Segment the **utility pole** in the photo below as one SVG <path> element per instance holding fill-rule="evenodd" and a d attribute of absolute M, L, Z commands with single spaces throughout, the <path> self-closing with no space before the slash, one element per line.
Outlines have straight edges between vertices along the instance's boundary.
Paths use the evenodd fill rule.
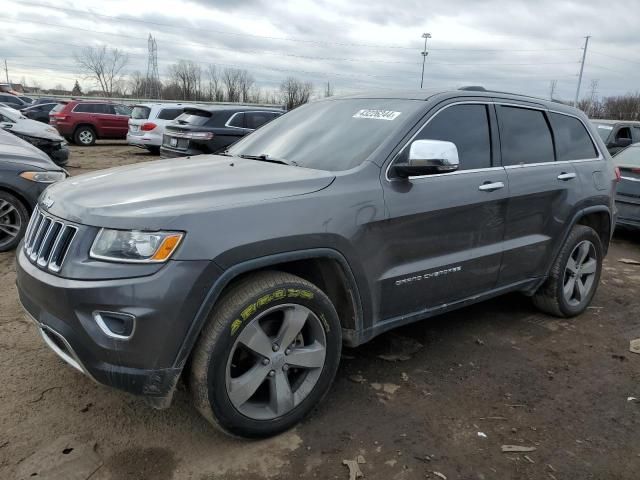
<path fill-rule="evenodd" d="M 581 84 L 583 72 L 586 56 L 588 44 L 590 37 L 591 36 L 586 36 L 585 38 L 585 42 L 581 64 L 576 92 L 574 102 L 574 106 L 577 106 L 579 95 Z"/>
<path fill-rule="evenodd" d="M 557 85 L 557 80 L 551 80 L 550 83 L 550 92 L 549 97 L 552 102 Z"/>
<path fill-rule="evenodd" d="M 6 83 L 9 83 L 8 69 L 7 65 L 7 61 L 5 58 L 4 63 L 6 78 Z"/>
<path fill-rule="evenodd" d="M 433 36 L 429 33 L 423 33 L 421 38 L 424 38 L 424 50 L 420 53 L 423 57 L 422 68 L 421 83 L 420 88 L 422 89 L 423 87 L 424 75 L 425 64 L 426 58 L 428 54 L 427 49 L 427 40 Z"/>

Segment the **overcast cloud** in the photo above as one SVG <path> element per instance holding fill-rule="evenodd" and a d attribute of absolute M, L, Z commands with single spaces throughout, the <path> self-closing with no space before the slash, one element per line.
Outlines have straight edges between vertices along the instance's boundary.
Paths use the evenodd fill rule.
<path fill-rule="evenodd" d="M 160 76 L 165 76 L 169 64 L 183 59 L 225 67 L 230 66 L 249 69 L 259 87 L 274 88 L 289 74 L 313 82 L 319 92 L 329 80 L 336 92 L 389 88 L 419 88 L 421 67 L 422 32 L 431 32 L 425 71 L 425 87 L 475 85 L 548 97 L 550 80 L 557 80 L 556 97 L 573 99 L 585 35 L 592 35 L 582 85 L 582 97 L 590 94 L 591 82 L 597 79 L 599 96 L 640 91 L 640 48 L 636 15 L 619 14 L 628 9 L 616 7 L 615 2 L 555 0 L 522 1 L 508 0 L 372 0 L 359 2 L 338 0 L 303 0 L 287 1 L 259 0 L 125 1 L 73 0 L 64 3 L 47 0 L 4 0 L 0 21 L 0 58 L 7 58 L 11 82 L 39 82 L 44 88 L 62 84 L 69 89 L 77 78 L 85 89 L 93 86 L 84 80 L 73 60 L 73 53 L 86 45 L 107 45 L 128 51 L 131 60 L 125 71 L 146 73 L 147 37 L 150 33 L 157 39 Z"/>

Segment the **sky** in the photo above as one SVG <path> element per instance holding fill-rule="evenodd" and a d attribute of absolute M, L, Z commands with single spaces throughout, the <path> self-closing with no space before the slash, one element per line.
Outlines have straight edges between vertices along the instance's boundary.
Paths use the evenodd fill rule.
<path fill-rule="evenodd" d="M 324 0 L 154 0 L 69 0 L 65 2 L 46 0 L 4 0 L 0 15 L 0 58 L 7 61 L 10 80 L 50 88 L 60 84 L 70 89 L 77 78 L 85 90 L 93 87 L 76 65 L 73 55 L 86 46 L 118 48 L 127 52 L 130 58 L 124 73 L 147 72 L 147 37 L 151 33 L 157 41 L 160 77 L 165 78 L 169 65 L 181 59 L 196 61 L 204 69 L 211 63 L 222 69 L 228 67 L 247 69 L 261 88 L 275 89 L 287 75 L 312 82 L 318 94 L 329 81 L 336 94 L 366 90 L 418 88 L 421 82 L 423 33 L 429 32 L 424 78 L 424 88 L 481 85 L 488 88 L 549 98 L 552 80 L 556 82 L 554 97 L 571 101 L 575 93 L 586 34 L 590 35 L 580 97 L 590 96 L 594 87 L 596 96 L 616 95 L 640 90 L 640 48 L 636 15 L 618 14 L 628 9 L 620 2 L 557 0 L 370 0 L 366 1 Z"/>

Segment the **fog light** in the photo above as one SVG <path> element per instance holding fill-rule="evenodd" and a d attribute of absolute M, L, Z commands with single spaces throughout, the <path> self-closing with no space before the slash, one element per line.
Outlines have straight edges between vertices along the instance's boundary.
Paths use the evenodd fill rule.
<path fill-rule="evenodd" d="M 136 317 L 130 314 L 114 312 L 95 311 L 93 315 L 95 321 L 104 334 L 112 338 L 120 340 L 128 340 L 132 337 L 135 330 L 135 325 Z"/>

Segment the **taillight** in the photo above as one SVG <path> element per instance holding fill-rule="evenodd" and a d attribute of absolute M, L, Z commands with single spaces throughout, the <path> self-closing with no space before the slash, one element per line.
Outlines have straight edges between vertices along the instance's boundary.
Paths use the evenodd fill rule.
<path fill-rule="evenodd" d="M 640 174 L 640 168 L 632 168 L 631 171 L 636 174 Z"/>
<path fill-rule="evenodd" d="M 56 120 L 61 120 L 63 121 L 67 119 L 68 117 L 67 115 L 59 114 L 50 114 L 50 117 L 52 117 Z"/>
<path fill-rule="evenodd" d="M 622 177 L 621 173 L 620 168 L 616 166 L 615 169 L 616 182 L 620 182 Z"/>
<path fill-rule="evenodd" d="M 151 131 L 157 127 L 158 126 L 154 123 L 150 122 L 145 122 L 147 123 L 142 124 L 140 130 L 143 131 Z"/>

